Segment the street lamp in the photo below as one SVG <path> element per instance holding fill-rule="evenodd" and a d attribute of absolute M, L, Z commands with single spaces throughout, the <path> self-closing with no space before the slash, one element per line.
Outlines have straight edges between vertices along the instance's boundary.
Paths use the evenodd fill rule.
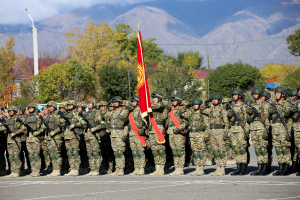
<path fill-rule="evenodd" d="M 38 52 L 37 37 L 37 30 L 34 26 L 34 22 L 32 18 L 27 9 L 24 10 L 28 13 L 28 14 L 32 22 L 33 39 L 33 48 L 34 64 L 34 76 L 38 75 L 39 71 L 38 73 Z"/>

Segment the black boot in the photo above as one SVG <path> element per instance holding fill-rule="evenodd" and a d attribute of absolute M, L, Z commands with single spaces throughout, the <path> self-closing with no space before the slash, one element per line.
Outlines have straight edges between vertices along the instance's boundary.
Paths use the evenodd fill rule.
<path fill-rule="evenodd" d="M 298 165 L 298 174 L 297 172 L 296 176 L 300 176 L 300 162 Z"/>
<path fill-rule="evenodd" d="M 237 175 L 240 173 L 241 167 L 241 163 L 237 163 L 237 170 L 235 171 L 231 174 L 232 176 Z"/>
<path fill-rule="evenodd" d="M 276 173 L 273 173 L 273 176 L 280 176 L 283 166 L 283 164 L 281 163 L 279 163 L 279 168 Z"/>
<path fill-rule="evenodd" d="M 289 175 L 289 164 L 287 163 L 283 163 L 283 165 L 282 170 L 280 175 L 282 176 L 286 176 Z"/>
<path fill-rule="evenodd" d="M 267 168 L 267 164 L 266 163 L 262 163 L 261 171 L 259 175 L 262 176 L 268 175 Z"/>
<path fill-rule="evenodd" d="M 247 164 L 245 163 L 241 163 L 241 169 L 239 174 L 237 175 L 246 175 L 247 173 Z"/>
<path fill-rule="evenodd" d="M 272 170 L 271 168 L 271 164 L 270 166 L 268 163 L 266 169 L 267 167 L 267 173 L 270 174 Z"/>
<path fill-rule="evenodd" d="M 254 172 L 249 175 L 254 176 L 255 176 L 260 174 L 262 167 L 262 163 L 258 163 L 258 169 L 254 171 Z"/>
<path fill-rule="evenodd" d="M 297 161 L 292 161 L 292 165 L 290 169 L 290 173 L 296 173 L 297 171 L 297 163 L 298 165 Z"/>

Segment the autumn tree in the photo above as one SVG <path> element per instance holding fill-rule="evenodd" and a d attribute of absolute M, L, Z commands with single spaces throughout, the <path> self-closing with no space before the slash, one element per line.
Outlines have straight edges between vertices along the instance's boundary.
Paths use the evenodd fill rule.
<path fill-rule="evenodd" d="M 167 60 L 171 59 L 174 66 L 188 66 L 192 69 L 201 69 L 203 62 L 203 57 L 200 53 L 199 51 L 195 51 L 189 50 L 191 51 L 186 51 L 178 52 L 177 56 L 168 55 L 165 59 Z"/>
<path fill-rule="evenodd" d="M 281 85 L 284 86 L 285 86 L 291 89 L 294 88 L 298 88 L 300 85 L 300 68 L 298 68 L 298 69 L 292 72 L 285 77 L 284 78 Z"/>
<path fill-rule="evenodd" d="M 287 44 L 289 44 L 288 49 L 291 51 L 289 51 L 292 55 L 296 56 L 300 56 L 300 29 L 296 29 L 294 34 L 289 35 L 286 40 Z"/>

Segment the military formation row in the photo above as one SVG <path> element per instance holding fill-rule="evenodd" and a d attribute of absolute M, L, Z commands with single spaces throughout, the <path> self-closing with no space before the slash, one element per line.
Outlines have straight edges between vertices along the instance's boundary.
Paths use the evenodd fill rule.
<path fill-rule="evenodd" d="M 108 173 L 113 176 L 124 176 L 124 168 L 133 169 L 131 175 L 141 175 L 145 174 L 145 169 L 155 165 L 155 171 L 149 175 L 164 175 L 164 170 L 167 160 L 171 160 L 176 170 L 169 175 L 183 175 L 183 169 L 187 161 L 195 164 L 196 170 L 191 175 L 204 175 L 204 166 L 211 165 L 213 158 L 216 164 L 216 170 L 210 175 L 217 176 L 225 175 L 226 164 L 237 164 L 237 170 L 230 175 L 244 175 L 248 173 L 250 138 L 255 149 L 258 167 L 251 175 L 266 175 L 270 173 L 272 162 L 272 148 L 275 147 L 280 169 L 272 175 L 286 175 L 298 171 L 297 176 L 300 175 L 298 162 L 300 153 L 300 103 L 298 99 L 300 95 L 300 85 L 297 89 L 290 90 L 283 87 L 276 88 L 275 93 L 276 102 L 272 101 L 270 93 L 257 87 L 252 90 L 253 104 L 246 100 L 243 92 L 239 89 L 233 89 L 232 94 L 232 99 L 222 99 L 221 95 L 214 93 L 206 104 L 199 98 L 193 99 L 190 105 L 185 104 L 180 94 L 170 98 L 171 104 L 163 100 L 163 96 L 159 91 L 151 94 L 152 110 L 147 117 L 143 117 L 139 105 L 139 100 L 137 96 L 131 98 L 131 102 L 125 101 L 119 96 L 114 97 L 109 103 L 101 101 L 97 104 L 93 98 L 83 102 L 68 101 L 66 105 L 61 105 L 57 110 L 57 104 L 53 101 L 47 102 L 47 107 L 40 113 L 36 113 L 37 105 L 33 103 L 29 104 L 27 114 L 23 115 L 19 114 L 16 107 L 9 106 L 7 115 L 0 107 L 0 175 L 6 175 L 6 169 L 5 154 L 11 173 L 6 177 L 18 177 L 24 169 L 24 153 L 31 173 L 27 177 L 36 177 L 40 176 L 43 161 L 49 177 L 59 176 L 63 174 L 67 176 L 77 176 L 82 173 L 88 176 L 95 176 Z M 291 160 L 293 164 L 290 170 L 289 166 Z M 101 164 L 104 169 L 100 171 Z"/>

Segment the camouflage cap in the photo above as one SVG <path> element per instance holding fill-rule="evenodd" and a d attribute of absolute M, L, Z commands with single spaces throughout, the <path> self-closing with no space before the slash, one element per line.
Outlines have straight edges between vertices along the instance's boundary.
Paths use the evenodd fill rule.
<path fill-rule="evenodd" d="M 138 103 L 139 101 L 139 96 L 134 96 L 131 98 L 131 102 L 137 101 Z"/>
<path fill-rule="evenodd" d="M 63 103 L 64 104 L 59 104 L 59 108 L 63 108 L 66 109 L 67 108 L 67 104 Z"/>
<path fill-rule="evenodd" d="M 296 88 L 295 88 L 291 90 L 290 95 L 293 96 L 298 96 L 298 92 Z"/>
<path fill-rule="evenodd" d="M 177 101 L 181 103 L 183 100 L 182 96 L 180 95 L 174 95 L 170 98 L 172 102 L 173 101 Z"/>
<path fill-rule="evenodd" d="M 122 103 L 123 99 L 121 98 L 123 97 L 117 96 L 114 97 L 110 100 L 113 102 L 118 102 Z"/>
<path fill-rule="evenodd" d="M 155 93 L 154 91 L 151 95 L 152 98 L 156 98 L 163 99 L 163 96 L 161 92 L 157 91 Z"/>
<path fill-rule="evenodd" d="M 258 87 L 256 87 L 252 89 L 251 94 L 252 95 L 257 94 L 262 95 L 262 89 Z"/>
<path fill-rule="evenodd" d="M 49 101 L 47 104 L 47 106 L 54 106 L 52 107 L 57 108 L 57 103 L 54 101 Z"/>
<path fill-rule="evenodd" d="M 87 106 L 85 102 L 83 101 L 81 101 L 77 103 L 77 107 L 79 107 L 86 108 Z"/>
<path fill-rule="evenodd" d="M 199 98 L 194 98 L 192 101 L 192 105 L 202 105 L 203 103 L 203 101 Z"/>
<path fill-rule="evenodd" d="M 87 100 L 87 103 L 91 103 L 95 106 L 96 105 L 96 101 L 95 98 L 91 98 Z"/>
<path fill-rule="evenodd" d="M 211 97 L 210 99 L 213 100 L 213 99 L 217 99 L 221 101 L 222 101 L 222 98 L 220 94 L 216 93 L 214 93 Z"/>
<path fill-rule="evenodd" d="M 271 94 L 266 90 L 263 90 L 262 92 L 262 96 L 264 96 L 270 99 L 271 98 Z"/>
<path fill-rule="evenodd" d="M 35 108 L 36 109 L 38 107 L 36 103 L 31 102 L 31 103 L 28 104 L 28 108 Z"/>
<path fill-rule="evenodd" d="M 12 111 L 17 112 L 18 110 L 19 109 L 15 106 L 9 106 L 8 109 L 8 111 Z"/>
<path fill-rule="evenodd" d="M 67 103 L 67 105 L 73 105 L 75 108 L 77 104 L 75 100 L 68 100 Z"/>
<path fill-rule="evenodd" d="M 97 104 L 99 104 L 99 106 L 107 106 L 107 102 L 105 101 L 101 101 Z"/>

